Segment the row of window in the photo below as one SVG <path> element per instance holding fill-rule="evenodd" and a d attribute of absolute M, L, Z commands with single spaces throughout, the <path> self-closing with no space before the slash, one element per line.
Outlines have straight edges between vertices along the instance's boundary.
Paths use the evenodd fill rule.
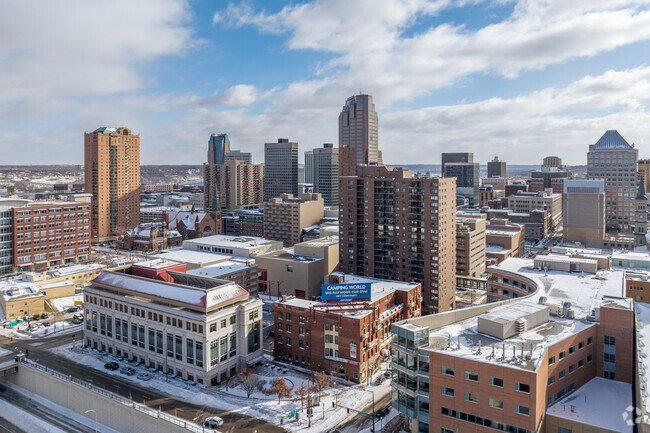
<path fill-rule="evenodd" d="M 530 385 L 525 383 L 515 382 L 515 390 L 521 392 L 526 393 L 530 393 Z M 502 388 L 504 387 L 504 382 L 502 378 L 492 377 L 492 375 L 489 379 L 490 385 Z M 479 374 L 473 372 L 465 371 L 465 379 L 471 381 L 475 382 L 479 382 Z M 451 367 L 442 366 L 442 374 L 449 376 L 455 376 L 455 369 Z"/>
<path fill-rule="evenodd" d="M 47 209 L 37 209 L 32 211 L 30 210 L 22 210 L 15 212 L 19 216 L 24 216 L 34 214 L 34 215 L 47 213 L 48 211 Z M 64 208 L 63 210 L 60 208 L 50 208 L 49 213 L 53 213 L 57 214 L 63 211 L 68 212 L 76 210 L 73 208 Z M 90 207 L 86 206 L 76 208 L 77 211 L 88 211 Z M 76 217 L 88 216 L 88 212 L 78 212 Z M 63 215 L 64 218 L 74 218 L 75 214 L 73 213 Z M 32 218 L 24 218 L 24 222 L 30 222 Z M 23 218 L 18 218 L 17 220 L 18 224 L 23 222 Z M 48 219 L 53 219 L 55 215 L 50 215 Z M 61 215 L 56 215 L 56 219 L 60 219 Z M 34 217 L 34 221 L 38 221 L 39 217 Z M 44 221 L 46 217 L 40 217 L 41 220 Z"/>
<path fill-rule="evenodd" d="M 558 355 L 559 361 L 563 360 L 566 356 L 566 351 L 561 351 Z M 556 360 L 556 356 L 551 356 L 548 361 L 549 365 L 549 366 L 555 364 Z M 578 343 L 578 350 L 582 350 L 585 346 L 585 344 L 584 340 Z M 574 354 L 576 349 L 576 347 L 575 346 L 571 346 L 568 351 L 570 355 Z M 593 337 L 588 337 L 587 340 L 587 345 L 589 345 L 593 344 Z"/>
<path fill-rule="evenodd" d="M 502 423 L 485 418 L 459 411 L 443 407 L 441 409 L 442 415 L 457 419 L 463 421 L 487 427 L 500 431 L 511 433 L 535 433 L 530 430 Z M 516 413 L 529 416 L 529 408 L 519 405 L 515 405 L 514 409 Z M 455 433 L 453 430 L 442 428 L 441 433 Z"/>

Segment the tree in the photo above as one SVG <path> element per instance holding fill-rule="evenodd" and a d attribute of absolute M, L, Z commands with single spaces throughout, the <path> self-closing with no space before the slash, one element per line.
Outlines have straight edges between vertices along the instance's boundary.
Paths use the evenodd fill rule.
<path fill-rule="evenodd" d="M 329 378 L 326 374 L 325 372 L 316 372 L 314 375 L 314 383 L 313 388 L 314 392 L 319 393 L 321 392 L 330 386 L 330 382 Z"/>
<path fill-rule="evenodd" d="M 290 387 L 288 386 L 284 377 L 278 377 L 273 380 L 269 392 L 270 396 L 276 394 L 278 397 L 278 403 L 280 404 L 281 398 L 286 398 L 290 397 L 293 391 L 293 386 Z"/>
<path fill-rule="evenodd" d="M 247 394 L 247 398 L 250 398 L 250 396 L 254 391 L 260 387 L 262 381 L 257 375 L 254 370 L 250 368 L 246 368 L 238 373 L 238 379 L 240 384 Z"/>
<path fill-rule="evenodd" d="M 296 389 L 294 393 L 296 396 L 296 400 L 300 400 L 302 409 L 304 406 L 304 400 L 306 399 L 310 392 L 309 387 L 304 381 L 302 381 L 300 386 Z"/>

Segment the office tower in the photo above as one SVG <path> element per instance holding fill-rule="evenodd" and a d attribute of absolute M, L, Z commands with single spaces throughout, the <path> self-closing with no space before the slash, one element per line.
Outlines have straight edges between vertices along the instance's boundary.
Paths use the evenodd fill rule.
<path fill-rule="evenodd" d="M 283 194 L 291 194 L 298 197 L 298 143 L 292 142 L 285 138 L 279 138 L 277 143 L 265 143 L 265 165 L 264 188 L 264 197 L 265 201 L 274 198 L 279 197 Z"/>
<path fill-rule="evenodd" d="M 325 206 L 338 206 L 339 180 L 339 148 L 334 148 L 332 143 L 325 143 L 322 148 L 317 148 L 312 151 L 313 159 L 313 177 L 314 193 L 320 193 L 324 199 Z"/>
<path fill-rule="evenodd" d="M 468 199 L 470 208 L 471 207 L 480 205 L 480 192 L 479 188 L 480 182 L 480 168 L 478 163 L 473 163 L 473 153 L 442 153 L 442 169 L 443 177 L 454 177 L 457 179 L 456 184 L 457 194 Z"/>
<path fill-rule="evenodd" d="M 340 268 L 342 272 L 378 278 L 402 281 L 416 281 L 422 283 L 424 314 L 452 310 L 455 305 L 455 289 L 456 197 L 455 178 L 441 178 L 414 177 L 409 170 L 380 166 L 360 166 L 357 176 L 340 177 L 339 208 Z"/>
<path fill-rule="evenodd" d="M 231 150 L 225 153 L 224 162 L 235 160 L 242 161 L 247 164 L 252 164 L 252 156 L 250 152 L 242 152 L 239 150 Z"/>
<path fill-rule="evenodd" d="M 324 218 L 324 203 L 320 194 L 303 194 L 298 197 L 288 194 L 283 194 L 279 197 L 272 198 L 264 203 L 264 235 L 266 239 L 277 240 L 283 241 L 285 247 L 289 247 L 301 242 L 303 230 L 308 227 L 318 223 Z"/>
<path fill-rule="evenodd" d="M 556 156 L 548 156 L 543 159 L 542 169 L 543 168 L 554 168 L 562 170 L 566 167 L 562 164 L 562 160 L 560 157 Z"/>
<path fill-rule="evenodd" d="M 224 133 L 219 134 L 211 134 L 209 141 L 208 154 L 208 163 L 215 164 L 221 164 L 225 162 L 225 157 L 226 153 L 230 151 L 230 143 L 228 135 Z"/>
<path fill-rule="evenodd" d="M 442 153 L 441 160 L 441 173 L 444 175 L 446 163 L 473 163 L 473 153 L 465 152 L 459 152 L 455 153 Z"/>
<path fill-rule="evenodd" d="M 85 192 L 92 194 L 92 210 L 91 214 L 92 232 L 92 242 L 100 242 L 112 236 L 120 235 L 126 230 L 134 228 L 139 224 L 140 200 L 139 194 L 140 182 L 140 136 L 132 134 L 128 128 L 101 127 L 90 133 L 85 133 Z"/>
<path fill-rule="evenodd" d="M 587 179 L 605 179 L 606 209 L 606 229 L 631 229 L 634 223 L 635 205 L 635 199 L 638 185 L 637 176 L 637 168 L 638 150 L 631 145 L 615 130 L 609 130 L 594 144 L 589 146 L 587 175 Z"/>
<path fill-rule="evenodd" d="M 378 119 L 373 100 L 371 95 L 359 94 L 348 98 L 339 116 L 339 148 L 341 148 L 341 157 L 346 156 L 341 161 L 341 174 L 355 175 L 357 165 L 382 165 L 382 155 L 378 148 Z"/>
<path fill-rule="evenodd" d="M 650 159 L 640 159 L 637 164 L 638 172 L 638 181 L 644 184 L 644 189 L 646 193 L 650 190 Z"/>
<path fill-rule="evenodd" d="M 563 240 L 573 242 L 579 242 L 586 247 L 602 247 L 605 236 L 605 185 L 603 180 L 566 180 L 564 184 L 564 189 L 562 197 L 563 205 Z"/>
<path fill-rule="evenodd" d="M 466 218 L 459 214 L 456 219 L 456 275 L 460 275 L 474 277 L 481 277 L 485 271 L 486 265 L 486 226 L 485 215 L 481 214 L 481 218 Z"/>
<path fill-rule="evenodd" d="M 493 160 L 487 163 L 487 178 L 495 177 L 506 178 L 506 162 L 499 160 L 496 155 Z"/>
<path fill-rule="evenodd" d="M 508 208 L 516 212 L 530 212 L 534 210 L 546 210 L 550 213 L 551 230 L 559 230 L 562 224 L 562 194 L 553 192 L 549 189 L 544 191 L 534 192 L 521 192 L 508 196 Z"/>
<path fill-rule="evenodd" d="M 228 211 L 245 208 L 257 208 L 263 202 L 264 196 L 263 190 L 264 182 L 264 164 L 249 164 L 241 160 L 229 160 L 222 164 L 204 164 L 204 209 L 218 211 Z"/>
<path fill-rule="evenodd" d="M 315 184 L 314 177 L 314 150 L 310 150 L 305 152 L 304 175 L 304 179 L 303 183 L 310 184 Z"/>

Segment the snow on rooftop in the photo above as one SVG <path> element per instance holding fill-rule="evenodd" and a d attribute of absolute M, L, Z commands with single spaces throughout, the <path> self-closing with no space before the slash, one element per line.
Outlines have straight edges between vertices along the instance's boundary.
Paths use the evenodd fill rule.
<path fill-rule="evenodd" d="M 276 243 L 280 241 L 276 241 L 258 237 L 246 236 L 237 236 L 216 235 L 184 241 L 187 243 L 191 243 L 199 245 L 206 245 L 236 248 L 252 248 L 272 243 Z"/>
<path fill-rule="evenodd" d="M 595 377 L 577 390 L 559 401 L 547 409 L 546 415 L 611 431 L 623 433 L 632 433 L 634 427 L 628 424 L 625 415 L 627 411 L 630 421 L 634 418 L 634 414 L 628 412 L 628 407 L 632 406 L 632 384 L 610 380 L 600 377 Z"/>
<path fill-rule="evenodd" d="M 36 285 L 31 282 L 22 280 L 5 280 L 0 282 L 0 291 L 6 302 L 13 298 L 20 297 L 26 297 L 24 298 L 43 296 L 43 295 Z"/>
<path fill-rule="evenodd" d="M 251 260 L 246 261 L 236 260 L 227 260 L 219 263 L 188 271 L 187 274 L 212 278 L 216 278 L 246 269 L 252 266 Z"/>
<path fill-rule="evenodd" d="M 644 423 L 650 423 L 650 356 L 650 304 L 639 302 L 635 302 L 636 324 L 636 336 L 637 342 L 636 347 L 637 353 L 637 357 L 639 364 L 637 368 L 640 386 L 644 386 L 640 391 L 640 400 L 637 404 L 643 411 Z"/>
<path fill-rule="evenodd" d="M 49 269 L 48 274 L 54 277 L 65 276 L 74 274 L 94 271 L 105 268 L 107 266 L 97 263 L 93 263 L 89 264 L 83 264 L 70 266 L 66 266 L 54 269 Z"/>
<path fill-rule="evenodd" d="M 233 256 L 220 254 L 211 252 L 188 250 L 180 248 L 176 249 L 170 249 L 154 255 L 156 257 L 161 259 L 202 265 L 216 263 L 231 260 Z"/>
<path fill-rule="evenodd" d="M 166 260 L 162 258 L 155 258 L 157 259 L 149 260 L 137 263 L 135 266 L 140 267 L 144 267 L 152 269 L 163 269 L 172 266 L 178 265 L 179 261 L 174 261 Z"/>
<path fill-rule="evenodd" d="M 203 289 L 144 278 L 141 278 L 130 275 L 110 272 L 103 272 L 98 277 L 93 280 L 93 283 L 135 292 L 150 298 L 158 298 L 170 301 L 177 302 L 203 308 L 208 308 L 213 307 L 221 303 L 241 297 L 242 298 L 249 296 L 248 292 L 235 283 L 225 284 L 215 283 L 219 285 L 209 289 Z"/>

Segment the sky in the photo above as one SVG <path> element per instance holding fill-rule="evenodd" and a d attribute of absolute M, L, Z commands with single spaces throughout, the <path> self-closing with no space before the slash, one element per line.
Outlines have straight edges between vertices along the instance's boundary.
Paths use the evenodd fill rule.
<path fill-rule="evenodd" d="M 587 150 L 607 129 L 616 129 L 639 149 L 640 158 L 650 158 L 650 0 L 313 0 L 309 1 L 133 0 L 6 0 L 0 4 L 0 164 L 83 164 L 83 134 L 102 126 L 127 126 L 141 137 L 141 164 L 201 164 L 206 161 L 209 134 L 227 132 L 233 149 L 252 152 L 254 161 L 263 163 L 263 144 L 283 137 L 299 143 L 300 153 L 338 140 L 338 115 L 347 97 L 361 92 L 373 95 L 379 119 L 379 144 L 385 164 L 439 164 L 441 151 L 471 151 L 482 164 L 497 155 L 510 164 L 540 164 L 545 155 L 557 155 L 570 165 L 585 164 Z"/>

